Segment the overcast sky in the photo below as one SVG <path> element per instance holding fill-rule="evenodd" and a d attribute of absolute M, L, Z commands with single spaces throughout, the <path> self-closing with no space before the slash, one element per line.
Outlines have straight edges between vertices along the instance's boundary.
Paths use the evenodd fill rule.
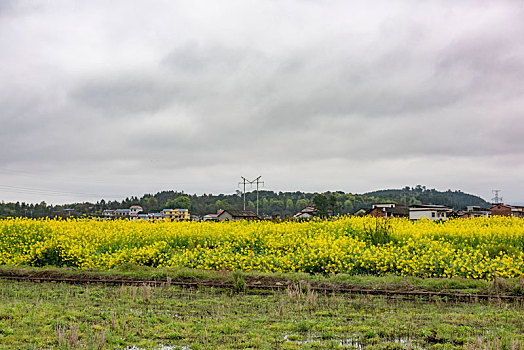
<path fill-rule="evenodd" d="M 165 1 L 46 1 L 0 0 L 0 200 L 57 203 L 114 199 L 171 189 L 193 193 L 233 193 L 241 175 L 251 179 L 261 175 L 267 189 L 278 191 L 341 191 L 359 193 L 378 189 L 420 185 L 441 190 L 458 189 L 492 199 L 492 189 L 500 189 L 506 203 L 524 203 L 524 1 L 388 1 L 307 0 Z"/>

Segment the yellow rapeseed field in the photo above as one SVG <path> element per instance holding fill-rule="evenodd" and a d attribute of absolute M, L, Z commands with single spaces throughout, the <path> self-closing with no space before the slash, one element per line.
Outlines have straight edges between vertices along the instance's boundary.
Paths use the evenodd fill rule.
<path fill-rule="evenodd" d="M 477 279 L 491 279 L 495 276 L 506 277 L 519 277 L 524 275 L 524 220 L 499 217 L 487 219 L 456 219 L 439 223 L 424 220 L 414 223 L 405 219 L 379 219 L 368 217 L 345 217 L 335 220 L 317 220 L 306 222 L 170 222 L 166 221 L 152 222 L 116 220 L 65 220 L 12 218 L 0 220 L 0 264 L 41 266 L 45 265 L 72 266 L 82 269 L 108 269 L 127 263 L 160 267 L 186 267 L 217 270 L 256 270 L 264 272 L 290 272 L 367 274 L 380 275 L 391 274 L 430 277 L 461 277 Z"/>

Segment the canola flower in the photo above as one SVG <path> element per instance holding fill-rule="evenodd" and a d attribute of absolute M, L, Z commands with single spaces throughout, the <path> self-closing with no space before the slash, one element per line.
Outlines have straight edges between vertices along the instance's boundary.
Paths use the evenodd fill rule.
<path fill-rule="evenodd" d="M 368 217 L 343 217 L 337 220 L 317 220 L 306 222 L 262 222 L 248 221 L 224 222 L 151 222 L 143 221 L 71 219 L 65 220 L 14 218 L 0 219 L 0 264 L 41 266 L 46 265 L 71 266 L 83 269 L 108 269 L 127 263 L 157 267 L 185 267 L 215 270 L 255 270 L 263 272 L 299 272 L 332 274 L 337 273 L 382 275 L 390 274 L 429 277 L 459 277 L 490 280 L 495 276 L 512 278 L 524 276 L 524 220 L 504 217 L 465 219 L 456 219 L 438 223 L 427 220 L 414 222 L 404 219 L 380 219 Z"/>

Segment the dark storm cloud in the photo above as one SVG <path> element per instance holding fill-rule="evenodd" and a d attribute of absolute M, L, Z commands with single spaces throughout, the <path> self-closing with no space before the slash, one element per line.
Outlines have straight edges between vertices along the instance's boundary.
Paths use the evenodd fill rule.
<path fill-rule="evenodd" d="M 502 171 L 517 176 L 524 151 L 523 126 L 524 60 L 524 10 L 517 1 L 486 2 L 466 1 L 455 5 L 444 1 L 351 3 L 340 1 L 224 2 L 219 5 L 186 1 L 165 2 L 83 2 L 79 1 L 51 3 L 25 1 L 0 3 L 0 59 L 7 64 L 0 68 L 1 139 L 0 163 L 5 167 L 49 174 L 68 173 L 72 179 L 88 173 L 125 193 L 166 188 L 147 188 L 147 183 L 187 184 L 186 191 L 205 192 L 229 191 L 229 187 L 213 188 L 208 178 L 217 176 L 223 184 L 240 172 L 258 172 L 272 179 L 275 189 L 323 190 L 336 188 L 354 192 L 419 183 L 480 191 L 499 179 L 491 171 L 496 159 L 506 159 Z M 524 189 L 505 178 L 505 183 L 524 197 Z M 308 174 L 303 186 L 296 184 L 297 174 Z M 23 184 L 22 179 L 3 177 L 5 183 Z M 52 184 L 52 175 L 47 175 L 41 186 Z M 71 179 L 68 189 L 73 192 L 78 184 Z"/>

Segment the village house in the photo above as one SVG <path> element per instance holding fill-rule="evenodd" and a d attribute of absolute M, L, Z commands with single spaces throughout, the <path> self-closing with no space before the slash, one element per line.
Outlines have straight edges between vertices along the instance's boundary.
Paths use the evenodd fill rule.
<path fill-rule="evenodd" d="M 117 218 L 129 218 L 130 216 L 130 209 L 117 209 L 116 208 L 114 217 Z"/>
<path fill-rule="evenodd" d="M 513 206 L 507 205 L 500 203 L 496 203 L 490 210 L 491 216 L 504 216 L 520 218 L 524 218 L 524 207 L 520 206 Z"/>
<path fill-rule="evenodd" d="M 375 217 L 382 217 L 386 218 L 397 217 L 409 217 L 409 208 L 403 205 L 399 205 L 395 203 L 376 203 L 372 204 L 372 208 L 367 211 L 363 214 Z"/>
<path fill-rule="evenodd" d="M 102 216 L 109 218 L 113 218 L 115 215 L 115 210 L 111 209 L 106 209 L 102 211 Z"/>
<path fill-rule="evenodd" d="M 229 210 L 224 210 L 220 212 L 217 216 L 217 220 L 219 221 L 232 220 L 258 220 L 259 218 L 253 211 L 245 210 L 231 210 L 227 209 Z"/>
<path fill-rule="evenodd" d="M 316 217 L 318 214 L 318 210 L 314 207 L 312 206 L 308 206 L 293 216 L 293 218 L 298 219 L 310 219 Z"/>
<path fill-rule="evenodd" d="M 367 210 L 363 208 L 359 209 L 352 214 L 354 216 L 362 216 L 366 215 L 366 214 L 369 209 Z"/>
<path fill-rule="evenodd" d="M 141 206 L 137 205 L 134 205 L 129 208 L 129 216 L 132 217 L 137 217 L 138 213 L 143 212 L 143 208 Z"/>
<path fill-rule="evenodd" d="M 175 221 L 189 220 L 192 218 L 191 217 L 188 209 L 164 209 L 162 212 L 163 217 L 166 219 L 173 220 L 171 221 L 177 220 Z"/>
<path fill-rule="evenodd" d="M 164 220 L 162 213 L 139 213 L 135 219 L 138 220 L 151 221 Z"/>
<path fill-rule="evenodd" d="M 424 219 L 428 219 L 433 221 L 440 220 L 444 221 L 448 220 L 453 211 L 451 208 L 441 205 L 427 205 L 423 204 L 421 205 L 414 205 L 409 207 L 409 219 L 414 220 Z"/>
<path fill-rule="evenodd" d="M 203 217 L 203 221 L 217 221 L 217 218 L 218 214 L 207 214 Z"/>
<path fill-rule="evenodd" d="M 487 208 L 483 208 L 479 206 L 467 206 L 465 210 L 461 210 L 457 212 L 458 217 L 463 218 L 469 218 L 482 217 L 489 218 L 491 215 L 491 210 Z"/>

